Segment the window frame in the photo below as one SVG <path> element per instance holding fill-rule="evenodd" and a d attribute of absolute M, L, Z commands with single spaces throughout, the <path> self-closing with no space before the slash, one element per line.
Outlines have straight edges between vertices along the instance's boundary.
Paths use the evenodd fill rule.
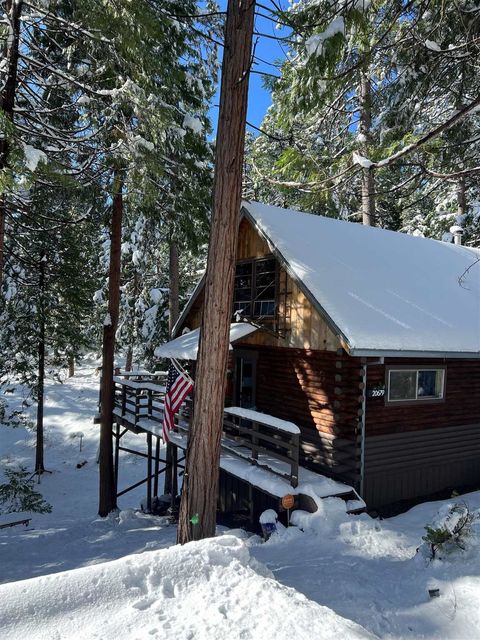
<path fill-rule="evenodd" d="M 234 306 L 243 304 L 250 307 L 251 314 L 242 314 L 247 318 L 255 319 L 259 318 L 274 322 L 277 315 L 278 305 L 278 262 L 273 254 L 268 255 L 245 259 L 237 260 L 235 264 L 235 274 L 234 278 L 236 279 L 236 270 L 239 265 L 248 264 L 252 265 L 251 275 L 250 300 L 238 301 L 235 300 L 235 282 L 234 285 L 232 314 L 234 317 L 238 310 Z M 257 264 L 269 260 L 273 260 L 275 266 L 272 272 L 273 276 L 273 284 L 268 286 L 274 286 L 274 298 L 264 300 L 257 298 L 258 290 L 262 288 L 257 286 Z M 257 303 L 261 305 L 262 302 L 273 302 L 274 307 L 271 315 L 254 314 L 255 304 Z"/>
<path fill-rule="evenodd" d="M 385 406 L 402 407 L 411 405 L 444 403 L 446 399 L 446 381 L 447 373 L 446 366 L 442 366 L 434 365 L 430 366 L 394 365 L 390 365 L 385 368 Z M 411 371 L 416 373 L 416 383 L 415 387 L 416 393 L 416 398 L 400 399 L 390 399 L 390 374 L 397 371 L 402 372 Z M 441 397 L 426 397 L 418 396 L 418 374 L 423 371 L 442 371 Z"/>

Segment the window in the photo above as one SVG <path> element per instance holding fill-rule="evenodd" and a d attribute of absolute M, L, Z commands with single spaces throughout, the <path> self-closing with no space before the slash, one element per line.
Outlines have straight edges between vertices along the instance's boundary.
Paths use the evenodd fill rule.
<path fill-rule="evenodd" d="M 442 400 L 444 396 L 444 387 L 445 369 L 390 369 L 388 372 L 388 402 L 421 401 L 429 401 Z"/>
<path fill-rule="evenodd" d="M 269 257 L 240 262 L 236 265 L 233 312 L 237 312 L 246 317 L 274 317 L 275 313 L 276 285 L 276 258 Z"/>

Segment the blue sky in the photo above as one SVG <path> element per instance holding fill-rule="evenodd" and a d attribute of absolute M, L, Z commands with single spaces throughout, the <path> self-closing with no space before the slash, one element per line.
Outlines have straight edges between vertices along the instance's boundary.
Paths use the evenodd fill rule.
<path fill-rule="evenodd" d="M 263 77 L 257 73 L 250 74 L 249 93 L 249 102 L 248 106 L 247 121 L 258 127 L 260 126 L 266 111 L 271 103 L 271 99 L 270 92 L 262 87 Z M 254 71 L 266 72 L 278 75 L 278 70 L 265 63 L 273 62 L 285 58 L 285 50 L 279 42 L 267 37 L 255 37 L 256 44 L 255 51 L 256 56 L 267 62 L 257 62 L 254 67 Z M 265 34 L 278 37 L 281 32 L 276 29 L 274 23 L 270 20 L 261 16 L 256 16 L 255 31 Z M 216 96 L 211 113 L 212 124 L 215 132 L 216 128 L 218 115 L 218 96 Z M 220 9 L 225 11 L 227 4 L 227 0 L 219 0 Z M 256 136 L 257 132 L 249 127 L 249 128 Z M 267 12 L 263 9 L 259 9 L 263 13 Z M 268 0 L 264 4 L 269 5 Z"/>

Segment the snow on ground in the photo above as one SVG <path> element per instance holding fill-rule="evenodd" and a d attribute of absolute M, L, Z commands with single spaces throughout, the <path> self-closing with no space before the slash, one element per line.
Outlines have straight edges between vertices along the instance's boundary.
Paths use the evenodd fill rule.
<path fill-rule="evenodd" d="M 63 384 L 53 379 L 48 380 L 45 408 L 45 467 L 51 472 L 42 476 L 41 484 L 36 487 L 53 507 L 52 514 L 32 514 L 32 528 L 0 529 L 0 583 L 60 571 L 114 559 L 128 554 L 170 545 L 175 541 L 176 533 L 173 527 L 165 525 L 164 520 L 141 515 L 119 521 L 117 517 L 104 520 L 97 517 L 98 501 L 98 468 L 96 462 L 99 426 L 92 423 L 97 410 L 99 380 L 93 365 L 79 370 L 74 378 L 65 380 Z M 0 471 L 6 465 L 22 464 L 31 470 L 35 457 L 35 435 L 29 428 L 0 426 Z M 145 477 L 146 471 L 144 459 L 123 454 L 119 479 L 119 487 L 125 487 Z M 138 507 L 144 498 L 145 490 L 141 487 L 120 498 L 119 505 L 124 510 Z M 6 396 L 11 409 L 19 407 L 23 398 L 21 387 L 17 387 L 14 393 Z M 140 450 L 145 450 L 145 437 L 132 435 L 127 443 Z M 80 451 L 80 432 L 83 436 Z"/>
<path fill-rule="evenodd" d="M 135 512 L 145 493 L 142 487 L 120 498 L 121 512 L 106 519 L 97 518 L 98 469 L 95 461 L 99 428 L 91 422 L 96 409 L 98 382 L 93 367 L 80 369 L 73 380 L 48 382 L 46 413 L 46 467 L 53 472 L 44 476 L 39 489 L 53 506 L 53 513 L 33 516 L 31 528 L 0 529 L 0 640 L 6 639 L 141 638 L 244 638 L 309 639 L 378 637 L 388 639 L 418 638 L 467 640 L 480 638 L 480 561 L 479 534 L 465 552 L 459 552 L 447 560 L 428 563 L 416 554 L 426 525 L 434 519 L 443 502 L 426 503 L 392 519 L 380 521 L 366 516 L 346 516 L 344 503 L 337 499 L 324 499 L 317 515 L 292 514 L 297 526 L 281 531 L 264 544 L 259 537 L 232 531 L 214 539 L 181 547 L 174 546 L 176 530 L 163 519 Z M 28 428 L 0 426 L 0 468 L 19 461 L 31 468 L 34 456 L 34 435 Z M 144 460 L 126 455 L 121 466 L 121 487 L 144 477 Z M 464 497 L 472 509 L 480 509 L 480 491 Z M 145 445 L 142 436 L 131 436 L 130 445 L 140 449 Z M 20 388 L 8 398 L 12 408 L 21 398 Z M 430 600 L 427 589 L 440 588 L 440 597 Z M 83 433 L 82 452 L 79 448 L 79 432 Z M 75 465 L 88 460 L 79 470 Z"/>
<path fill-rule="evenodd" d="M 0 586 L 0 627 L 10 640 L 72 638 L 123 638 L 172 638 L 194 640 L 264 638 L 332 639 L 339 638 L 372 638 L 364 630 L 271 578 L 268 570 L 252 561 L 244 542 L 232 536 L 222 536 L 215 539 L 124 558 L 102 565 Z"/>

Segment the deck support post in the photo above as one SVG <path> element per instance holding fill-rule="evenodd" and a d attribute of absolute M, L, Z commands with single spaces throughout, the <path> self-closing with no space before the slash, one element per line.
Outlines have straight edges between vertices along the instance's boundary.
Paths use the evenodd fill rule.
<path fill-rule="evenodd" d="M 117 421 L 115 424 L 115 431 L 114 435 L 115 439 L 114 458 L 114 478 L 115 494 L 119 493 L 118 492 L 118 484 L 119 462 L 119 458 L 120 436 L 120 425 Z"/>
<path fill-rule="evenodd" d="M 152 434 L 147 432 L 147 456 L 148 454 L 147 463 L 147 511 L 151 513 L 152 501 Z"/>
<path fill-rule="evenodd" d="M 154 483 L 154 488 L 153 493 L 154 497 L 158 497 L 159 472 L 160 450 L 160 436 L 156 436 L 155 459 Z"/>
<path fill-rule="evenodd" d="M 178 464 L 178 451 L 177 447 L 171 446 L 171 461 L 170 470 L 167 469 L 166 476 L 170 471 L 171 477 L 170 485 L 171 487 L 171 508 L 174 509 L 177 495 L 178 491 L 178 482 L 177 478 Z"/>

